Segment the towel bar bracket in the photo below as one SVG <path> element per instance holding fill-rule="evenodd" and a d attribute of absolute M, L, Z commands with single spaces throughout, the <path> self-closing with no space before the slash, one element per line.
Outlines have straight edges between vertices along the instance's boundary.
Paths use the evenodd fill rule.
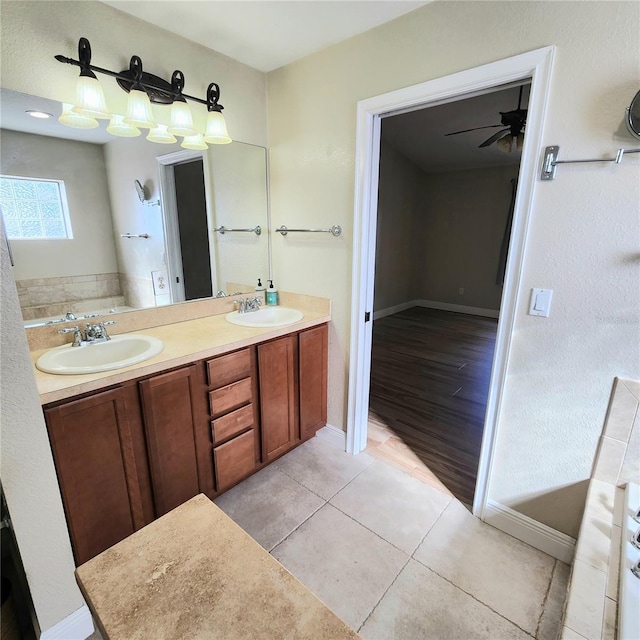
<path fill-rule="evenodd" d="M 558 160 L 559 146 L 555 145 L 545 147 L 544 156 L 540 178 L 543 181 L 552 181 L 555 177 L 557 165 L 562 164 L 591 163 L 608 163 L 612 162 L 616 164 L 621 164 L 625 154 L 640 153 L 640 149 L 618 149 L 615 158 L 600 158 L 569 160 Z"/>

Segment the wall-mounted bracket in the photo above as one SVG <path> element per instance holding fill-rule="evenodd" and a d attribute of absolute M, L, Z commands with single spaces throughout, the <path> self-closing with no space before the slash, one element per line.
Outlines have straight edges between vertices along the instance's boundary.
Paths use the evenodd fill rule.
<path fill-rule="evenodd" d="M 555 179 L 556 168 L 558 164 L 591 163 L 607 163 L 612 162 L 616 164 L 621 164 L 624 154 L 640 153 L 640 149 L 618 149 L 615 158 L 580 159 L 578 160 L 558 160 L 559 146 L 555 145 L 546 147 L 542 167 L 540 179 L 543 181 L 549 181 Z"/>

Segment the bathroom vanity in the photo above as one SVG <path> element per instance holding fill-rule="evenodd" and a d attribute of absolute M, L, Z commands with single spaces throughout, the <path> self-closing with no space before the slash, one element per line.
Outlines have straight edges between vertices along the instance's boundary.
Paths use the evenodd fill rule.
<path fill-rule="evenodd" d="M 305 312 L 303 320 L 286 327 L 260 329 L 232 326 L 219 315 L 144 330 L 165 342 L 164 352 L 146 362 L 122 370 L 83 376 L 57 376 L 36 372 L 76 562 L 82 564 L 201 492 L 212 499 L 311 437 L 326 423 L 327 389 L 328 312 Z"/>

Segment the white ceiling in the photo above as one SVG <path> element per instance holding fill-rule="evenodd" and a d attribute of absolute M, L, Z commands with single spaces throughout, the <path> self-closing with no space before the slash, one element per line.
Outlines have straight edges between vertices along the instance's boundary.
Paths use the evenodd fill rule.
<path fill-rule="evenodd" d="M 387 22 L 427 4 L 430 0 L 201 0 L 158 0 L 152 1 L 116 0 L 100 0 L 112 7 L 191 40 L 265 72 L 270 71 Z"/>

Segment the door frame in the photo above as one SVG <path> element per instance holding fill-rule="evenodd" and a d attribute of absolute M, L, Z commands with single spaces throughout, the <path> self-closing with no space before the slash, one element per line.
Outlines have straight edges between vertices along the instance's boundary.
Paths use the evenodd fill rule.
<path fill-rule="evenodd" d="M 212 198 L 213 194 L 210 177 L 207 154 L 201 151 L 193 150 L 183 150 L 156 157 L 159 169 L 159 185 L 161 197 L 161 205 L 165 245 L 166 264 L 170 286 L 172 303 L 185 301 L 184 279 L 180 241 L 174 171 L 173 166 L 200 159 L 202 160 L 205 195 L 205 202 L 208 233 L 212 286 L 213 296 L 218 289 L 213 224 Z"/>
<path fill-rule="evenodd" d="M 351 325 L 347 426 L 347 451 L 355 455 L 366 447 L 371 364 L 372 322 L 365 321 L 365 314 L 372 318 L 375 271 L 378 179 L 380 148 L 381 117 L 449 102 L 508 83 L 530 78 L 531 86 L 527 118 L 527 133 L 522 151 L 512 230 L 488 398 L 473 508 L 473 514 L 483 519 L 488 500 L 500 408 L 506 377 L 509 354 L 524 261 L 526 242 L 535 187 L 545 116 L 550 88 L 555 46 L 548 46 L 519 55 L 359 101 L 357 108 L 356 157 L 353 245 Z"/>

